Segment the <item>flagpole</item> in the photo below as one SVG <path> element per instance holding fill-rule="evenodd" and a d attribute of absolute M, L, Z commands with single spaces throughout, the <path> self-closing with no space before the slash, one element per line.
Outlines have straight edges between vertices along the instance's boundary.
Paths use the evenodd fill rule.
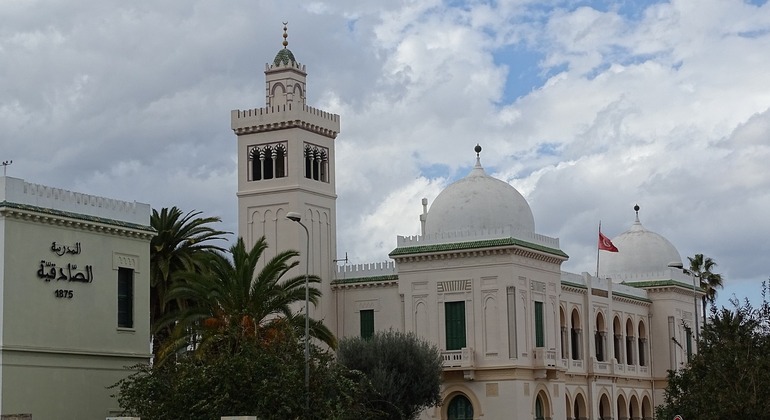
<path fill-rule="evenodd" d="M 596 268 L 596 273 L 595 277 L 598 278 L 599 262 L 600 253 L 600 249 L 598 239 L 597 241 L 597 249 Z M 597 239 L 601 234 L 601 221 L 600 219 L 598 227 L 598 231 L 599 235 L 597 235 Z"/>

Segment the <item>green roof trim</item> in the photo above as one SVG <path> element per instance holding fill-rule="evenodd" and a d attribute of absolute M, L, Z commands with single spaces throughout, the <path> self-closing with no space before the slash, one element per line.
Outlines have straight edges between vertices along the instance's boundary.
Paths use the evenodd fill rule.
<path fill-rule="evenodd" d="M 142 230 L 151 233 L 157 232 L 149 225 L 144 225 L 126 222 L 105 218 L 58 210 L 50 209 L 31 205 L 15 203 L 7 201 L 2 201 L 0 204 L 0 208 L 10 208 L 41 213 L 53 216 L 71 218 L 96 223 L 100 223 L 131 229 Z"/>
<path fill-rule="evenodd" d="M 331 284 L 340 284 L 361 283 L 378 282 L 382 282 L 398 280 L 398 275 L 379 275 L 381 276 L 359 277 L 341 279 L 337 279 L 331 282 Z"/>
<path fill-rule="evenodd" d="M 627 294 L 623 293 L 618 293 L 613 291 L 613 296 L 623 297 L 624 298 L 641 301 L 649 303 L 652 303 L 652 300 L 645 298 L 637 296 Z"/>
<path fill-rule="evenodd" d="M 632 287 L 641 288 L 661 287 L 672 286 L 676 286 L 688 289 L 694 289 L 693 285 L 670 279 L 671 280 L 654 280 L 650 281 L 628 282 L 622 282 L 621 284 L 627 285 Z M 695 287 L 696 291 L 703 292 L 705 291 L 699 287 Z"/>
<path fill-rule="evenodd" d="M 397 248 L 388 255 L 392 257 L 404 255 L 464 250 L 506 246 L 518 246 L 550 254 L 561 257 L 568 258 L 567 254 L 560 250 L 508 237 L 510 238 L 505 238 L 463 242 L 447 243 L 427 245 L 410 246 Z"/>

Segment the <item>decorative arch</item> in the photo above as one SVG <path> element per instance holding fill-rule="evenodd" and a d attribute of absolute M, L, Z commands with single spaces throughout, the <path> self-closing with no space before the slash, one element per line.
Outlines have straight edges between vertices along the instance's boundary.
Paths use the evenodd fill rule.
<path fill-rule="evenodd" d="M 277 95 L 284 95 L 286 92 L 286 90 L 282 83 L 278 82 L 276 82 L 273 86 L 271 92 L 271 96 L 275 97 Z"/>
<path fill-rule="evenodd" d="M 428 314 L 427 305 L 424 300 L 419 300 L 415 302 L 414 311 L 414 330 L 418 337 L 427 338 L 429 329 L 428 326 Z"/>
<path fill-rule="evenodd" d="M 293 94 L 299 99 L 303 98 L 303 94 L 302 87 L 298 82 L 296 85 L 295 83 L 293 90 Z"/>
<path fill-rule="evenodd" d="M 534 419 L 537 420 L 550 420 L 552 417 L 552 413 L 550 401 L 546 388 L 542 387 L 536 394 L 533 402 L 534 406 L 533 405 Z"/>
<path fill-rule="evenodd" d="M 484 298 L 482 309 L 483 313 L 483 329 L 485 352 L 488 355 L 497 355 L 499 339 L 501 335 L 499 330 L 498 319 L 498 309 L 496 300 L 494 295 L 490 294 Z"/>

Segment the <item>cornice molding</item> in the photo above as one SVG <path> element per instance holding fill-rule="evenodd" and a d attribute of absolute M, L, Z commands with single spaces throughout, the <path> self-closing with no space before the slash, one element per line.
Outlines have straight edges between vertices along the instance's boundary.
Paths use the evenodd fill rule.
<path fill-rule="evenodd" d="M 299 119 L 296 120 L 282 121 L 251 126 L 234 128 L 233 131 L 238 136 L 243 135 L 280 130 L 285 129 L 297 128 L 324 136 L 333 139 L 335 139 L 338 133 L 336 131 L 314 124 Z"/>
<path fill-rule="evenodd" d="M 106 234 L 140 239 L 149 241 L 157 232 L 150 226 L 141 225 L 74 213 L 8 202 L 0 202 L 0 213 L 3 217 L 36 223 L 53 225 Z"/>
<path fill-rule="evenodd" d="M 437 250 L 433 251 L 417 252 L 413 254 L 398 255 L 393 253 L 390 256 L 397 262 L 402 263 L 422 261 L 440 260 L 470 258 L 483 256 L 510 255 L 519 256 L 539 261 L 555 264 L 559 264 L 566 259 L 562 257 L 535 251 L 515 245 L 513 246 L 502 246 L 486 248 L 456 249 L 458 250 Z"/>

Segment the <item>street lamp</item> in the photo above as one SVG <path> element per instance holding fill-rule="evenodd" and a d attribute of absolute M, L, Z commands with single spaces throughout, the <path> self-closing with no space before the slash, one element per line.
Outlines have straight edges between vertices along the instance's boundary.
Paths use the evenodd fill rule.
<path fill-rule="evenodd" d="M 699 276 L 684 268 L 682 262 L 673 262 L 668 264 L 668 267 L 672 268 L 676 268 L 682 270 L 686 274 L 692 278 L 692 284 L 694 307 L 695 329 L 696 337 L 696 343 L 700 342 L 699 341 L 699 323 L 698 306 L 696 290 L 696 280 Z"/>
<path fill-rule="evenodd" d="M 305 284 L 305 349 L 304 347 L 305 364 L 305 418 L 309 418 L 309 401 L 310 397 L 309 384 L 309 287 L 308 283 L 309 271 L 309 232 L 306 226 L 301 221 L 301 214 L 296 212 L 287 212 L 286 218 L 297 223 L 305 229 L 307 241 L 306 242 L 306 261 Z"/>

